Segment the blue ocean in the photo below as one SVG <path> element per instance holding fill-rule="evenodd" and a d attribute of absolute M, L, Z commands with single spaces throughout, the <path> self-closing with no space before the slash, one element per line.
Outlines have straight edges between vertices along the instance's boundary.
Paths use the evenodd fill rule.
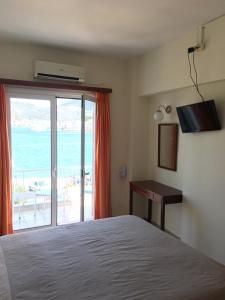
<path fill-rule="evenodd" d="M 13 127 L 11 128 L 12 140 L 12 153 L 13 175 L 14 178 L 27 178 L 36 177 L 45 178 L 50 176 L 51 172 L 51 134 L 50 130 L 41 131 L 37 131 L 27 128 Z M 58 177 L 76 176 L 80 174 L 81 148 L 81 136 L 79 132 L 57 131 L 57 155 Z M 85 160 L 86 170 L 90 171 L 93 163 L 93 137 L 92 133 L 85 133 Z"/>

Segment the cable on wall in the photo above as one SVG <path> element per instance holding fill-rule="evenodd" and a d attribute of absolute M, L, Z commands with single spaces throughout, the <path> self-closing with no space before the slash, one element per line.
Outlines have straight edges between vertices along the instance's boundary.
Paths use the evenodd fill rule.
<path fill-rule="evenodd" d="M 189 67 L 189 75 L 197 92 L 201 98 L 202 102 L 203 101 L 205 100 L 199 89 L 198 79 L 197 68 L 196 70 L 195 59 L 195 51 L 201 51 L 205 49 L 205 25 L 207 25 L 223 17 L 225 17 L 225 14 L 222 14 L 210 20 L 199 27 L 198 31 L 198 35 L 197 44 L 194 46 L 188 48 L 187 51 Z M 195 75 L 195 79 L 193 78 L 192 73 L 192 65 L 193 63 L 193 67 Z M 192 64 L 191 65 L 190 55 L 192 55 Z"/>
<path fill-rule="evenodd" d="M 212 19 L 211 19 L 203 24 L 204 25 L 202 26 L 207 25 L 225 16 L 225 14 L 221 14 L 223 15 L 218 15 L 218 16 Z"/>
<path fill-rule="evenodd" d="M 195 64 L 195 51 L 198 49 L 195 47 L 192 47 L 188 48 L 188 55 L 189 71 L 189 75 L 194 85 L 194 88 L 195 86 L 197 92 L 201 98 L 202 102 L 203 101 L 205 100 L 203 96 L 199 90 L 198 80 L 198 76 L 197 71 Z M 192 54 L 192 61 L 195 74 L 195 79 L 193 78 L 192 73 L 192 67 L 190 59 L 190 55 Z"/>

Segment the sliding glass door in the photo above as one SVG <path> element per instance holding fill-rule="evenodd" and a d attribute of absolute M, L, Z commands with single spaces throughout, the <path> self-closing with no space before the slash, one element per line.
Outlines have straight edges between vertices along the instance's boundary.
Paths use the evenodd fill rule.
<path fill-rule="evenodd" d="M 12 166 L 13 214 L 13 224 L 14 230 L 47 225 L 51 225 L 51 187 L 52 183 L 51 176 L 51 104 L 50 100 L 37 100 L 26 98 L 10 98 L 11 116 L 11 138 Z"/>
<path fill-rule="evenodd" d="M 84 128 L 84 168 L 85 172 L 84 177 L 85 178 L 84 183 L 84 220 L 90 220 L 94 218 L 94 190 L 95 184 L 94 186 L 95 176 L 95 133 L 95 118 L 96 110 L 95 101 L 85 100 L 84 105 L 85 105 Z"/>
<path fill-rule="evenodd" d="M 25 95 L 19 92 L 9 97 L 11 112 L 11 139 L 13 190 L 13 226 L 14 230 L 51 225 L 58 225 L 92 219 L 93 217 L 94 173 L 95 105 L 94 101 L 85 100 L 83 96 L 69 97 L 58 97 L 51 95 Z"/>
<path fill-rule="evenodd" d="M 82 135 L 81 130 L 82 100 L 78 99 L 57 98 L 57 164 L 58 168 L 57 177 L 57 219 L 58 224 L 64 224 L 81 220 L 80 208 L 82 203 L 81 200 L 81 160 L 82 159 L 81 152 L 81 139 Z"/>

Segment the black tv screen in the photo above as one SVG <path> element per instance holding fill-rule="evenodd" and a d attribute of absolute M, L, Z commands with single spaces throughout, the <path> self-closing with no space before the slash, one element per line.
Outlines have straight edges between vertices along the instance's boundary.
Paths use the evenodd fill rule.
<path fill-rule="evenodd" d="M 176 107 L 182 131 L 183 133 L 198 132 L 205 131 L 220 130 L 221 126 L 219 121 L 215 104 L 214 100 L 209 100 L 202 102 L 193 104 L 179 107 Z"/>

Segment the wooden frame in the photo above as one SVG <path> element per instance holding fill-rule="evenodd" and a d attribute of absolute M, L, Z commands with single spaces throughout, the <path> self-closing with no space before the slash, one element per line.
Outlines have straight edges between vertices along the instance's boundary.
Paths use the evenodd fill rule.
<path fill-rule="evenodd" d="M 0 84 L 4 84 L 18 86 L 30 87 L 39 88 L 59 89 L 69 90 L 86 91 L 95 92 L 112 93 L 112 89 L 108 88 L 99 87 L 82 85 L 77 84 L 61 83 L 48 82 L 34 81 L 28 81 L 20 80 L 8 79 L 0 78 Z"/>
<path fill-rule="evenodd" d="M 160 123 L 162 124 L 158 124 L 158 167 L 169 170 L 176 171 L 177 171 L 177 154 L 178 136 L 178 124 L 176 123 Z M 161 160 L 161 151 L 162 143 L 161 139 L 162 133 L 161 134 L 162 128 L 163 127 L 169 127 L 169 125 L 172 129 L 172 133 L 171 137 L 172 141 L 171 152 L 169 156 L 170 156 L 170 161 L 169 165 L 163 165 L 162 161 Z"/>
<path fill-rule="evenodd" d="M 182 202 L 182 191 L 175 189 L 171 187 L 152 180 L 149 180 L 145 181 L 136 181 L 130 182 L 130 199 L 129 214 L 133 214 L 133 192 L 135 192 L 142 196 L 146 199 L 148 200 L 148 212 L 147 221 L 151 223 L 152 219 L 152 202 L 160 203 L 161 209 L 161 215 L 160 226 L 161 230 L 165 230 L 165 208 L 167 204 L 179 203 Z"/>

